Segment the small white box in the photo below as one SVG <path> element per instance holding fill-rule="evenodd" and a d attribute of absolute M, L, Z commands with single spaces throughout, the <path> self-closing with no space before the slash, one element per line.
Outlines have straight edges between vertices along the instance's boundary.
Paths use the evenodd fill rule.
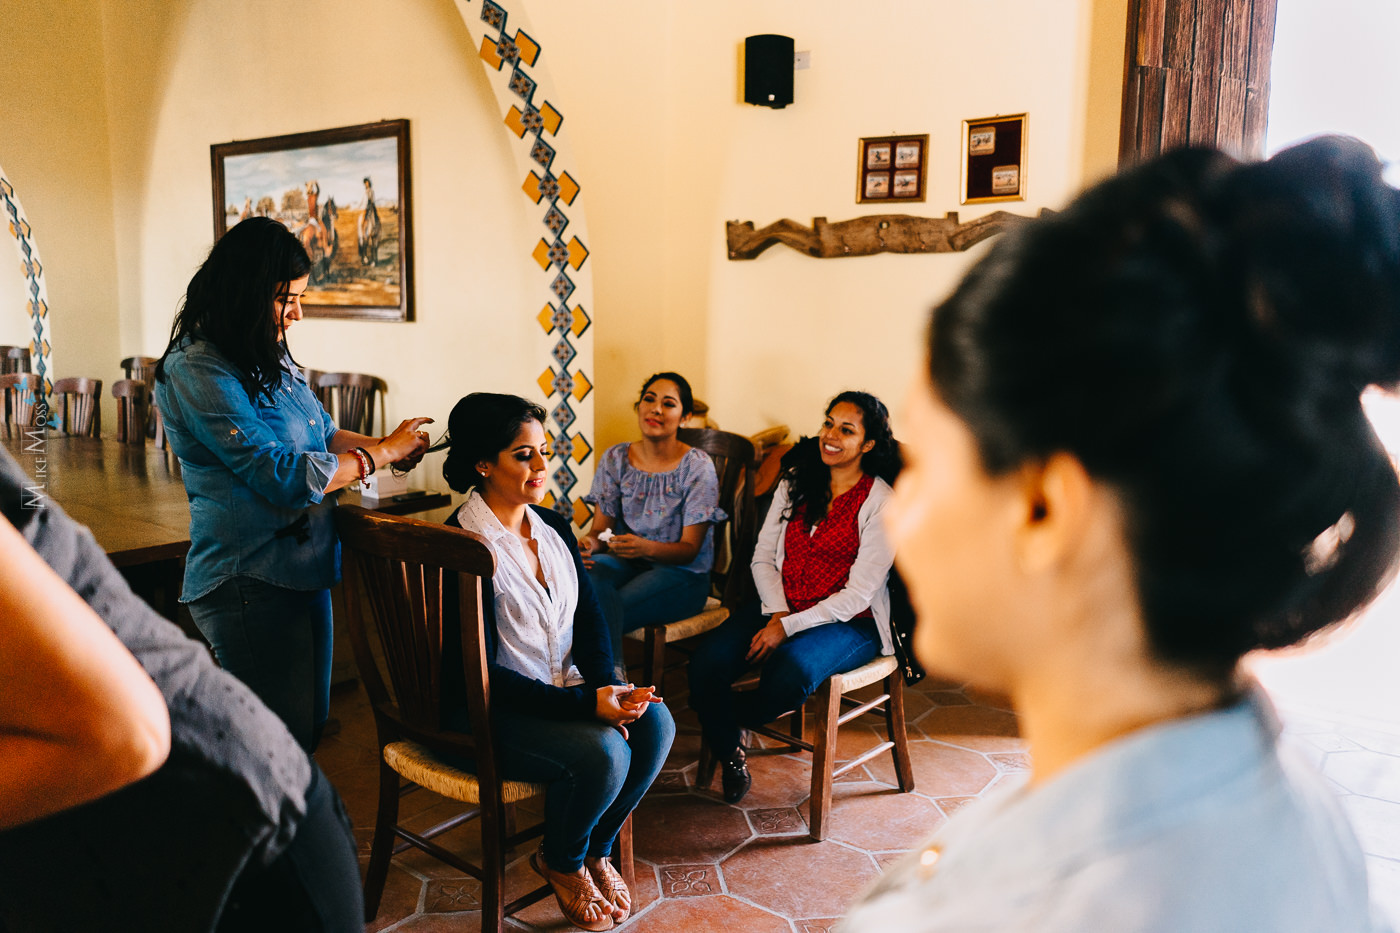
<path fill-rule="evenodd" d="M 379 469 L 366 480 L 361 490 L 361 499 L 379 501 L 392 498 L 405 492 L 409 489 L 408 475 L 397 475 L 387 466 Z"/>

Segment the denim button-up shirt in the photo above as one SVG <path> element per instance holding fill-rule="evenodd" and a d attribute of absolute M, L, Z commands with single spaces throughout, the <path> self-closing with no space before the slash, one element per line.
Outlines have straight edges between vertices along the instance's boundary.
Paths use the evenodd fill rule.
<path fill-rule="evenodd" d="M 170 445 L 180 460 L 191 511 L 191 543 L 181 599 L 187 603 L 204 596 L 230 577 L 241 575 L 293 590 L 319 590 L 333 585 L 339 577 L 339 545 L 333 528 L 332 501 L 323 501 L 339 460 L 326 448 L 337 428 L 301 375 L 286 363 L 272 402 L 261 393 L 250 400 L 237 368 L 206 341 L 187 341 L 165 358 L 164 379 L 157 382 L 156 395 Z"/>

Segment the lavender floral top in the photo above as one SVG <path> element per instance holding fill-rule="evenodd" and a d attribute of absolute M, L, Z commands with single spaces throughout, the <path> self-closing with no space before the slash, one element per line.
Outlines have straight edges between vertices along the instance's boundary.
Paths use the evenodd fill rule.
<path fill-rule="evenodd" d="M 629 443 L 622 443 L 607 449 L 594 476 L 590 494 L 584 498 L 614 520 L 617 530 L 664 543 L 679 542 L 684 526 L 724 520 L 726 513 L 718 507 L 719 486 L 716 471 L 709 455 L 696 448 L 689 450 L 675 469 L 664 473 L 650 473 L 635 468 L 628 460 Z M 713 529 L 707 529 L 704 540 L 694 560 L 678 569 L 707 574 L 714 563 Z"/>

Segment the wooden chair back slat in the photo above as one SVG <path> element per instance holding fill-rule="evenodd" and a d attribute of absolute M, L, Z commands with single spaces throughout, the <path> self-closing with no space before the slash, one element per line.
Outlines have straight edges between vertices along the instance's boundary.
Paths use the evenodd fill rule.
<path fill-rule="evenodd" d="M 151 392 L 145 380 L 123 379 L 113 383 L 111 394 L 117 401 L 116 437 L 119 442 L 131 444 L 144 444 L 147 436 L 146 428 L 149 418 Z"/>
<path fill-rule="evenodd" d="M 0 393 L 3 397 L 3 416 L 4 430 L 7 437 L 20 437 L 25 429 L 33 426 L 36 406 L 43 396 L 43 379 L 36 374 L 25 372 L 0 374 Z"/>
<path fill-rule="evenodd" d="M 10 346 L 0 346 L 0 374 L 6 374 L 27 373 L 31 372 L 31 355 L 28 347 Z"/>
<path fill-rule="evenodd" d="M 749 568 L 756 540 L 757 524 L 753 490 L 756 456 L 754 445 L 747 437 L 719 430 L 682 428 L 677 433 L 681 441 L 706 452 L 714 462 L 719 481 L 719 505 L 729 516 L 714 526 L 715 561 L 712 577 L 715 591 L 723 604 L 732 608 L 747 598 L 752 589 L 752 578 Z"/>
<path fill-rule="evenodd" d="M 82 377 L 68 377 L 55 380 L 52 387 L 54 406 L 59 411 L 61 431 L 67 435 L 99 437 L 101 433 L 101 408 L 100 401 L 103 384 L 101 380 Z"/>
<path fill-rule="evenodd" d="M 313 388 L 338 427 L 358 433 L 373 436 L 384 433 L 387 429 L 384 425 L 384 397 L 387 392 L 387 382 L 375 376 L 356 373 L 319 373 Z M 380 405 L 380 431 L 374 431 L 374 410 L 377 399 Z"/>
<path fill-rule="evenodd" d="M 480 579 L 494 573 L 494 560 L 480 537 L 460 529 L 343 505 L 335 511 L 344 553 L 348 628 L 370 700 L 385 727 L 433 747 L 435 738 L 444 737 L 452 747 L 461 747 L 463 736 L 440 734 L 442 647 L 446 586 L 456 586 L 473 732 L 478 741 L 490 736 L 488 691 L 472 683 L 476 676 L 486 677 L 485 646 Z M 370 651 L 372 631 L 379 652 Z"/>

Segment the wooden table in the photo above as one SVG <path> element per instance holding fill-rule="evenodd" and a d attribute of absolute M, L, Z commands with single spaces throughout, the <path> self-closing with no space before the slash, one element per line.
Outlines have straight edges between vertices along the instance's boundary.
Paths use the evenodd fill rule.
<path fill-rule="evenodd" d="M 88 526 L 115 565 L 122 568 L 183 557 L 189 549 L 190 512 L 177 457 L 150 444 L 127 445 L 110 438 L 69 437 L 51 430 L 40 437 L 2 439 L 5 447 L 39 489 L 29 496 L 44 495 L 59 503 L 73 519 Z M 430 490 L 426 494 L 362 504 L 390 514 L 410 514 L 451 505 L 451 495 Z M 339 495 L 345 504 L 361 504 L 358 493 L 346 489 Z"/>

